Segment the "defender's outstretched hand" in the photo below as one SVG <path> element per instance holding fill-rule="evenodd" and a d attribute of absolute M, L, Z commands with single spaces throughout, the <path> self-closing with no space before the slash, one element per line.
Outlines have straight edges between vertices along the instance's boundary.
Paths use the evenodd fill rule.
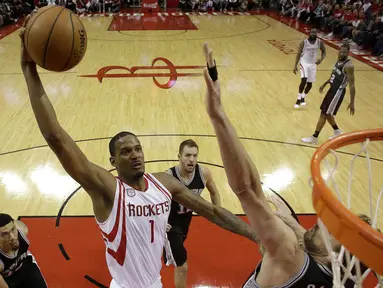
<path fill-rule="evenodd" d="M 204 76 L 207 88 L 206 97 L 206 105 L 207 111 L 210 117 L 214 117 L 218 115 L 222 110 L 221 101 L 221 97 L 220 84 L 218 78 L 218 74 L 216 69 L 216 65 L 213 57 L 213 53 L 212 49 L 208 47 L 208 43 L 204 42 L 203 50 L 208 67 L 204 69 Z"/>

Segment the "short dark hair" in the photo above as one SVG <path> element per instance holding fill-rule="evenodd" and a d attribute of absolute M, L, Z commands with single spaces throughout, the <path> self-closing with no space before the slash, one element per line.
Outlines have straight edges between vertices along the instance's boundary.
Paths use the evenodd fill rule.
<path fill-rule="evenodd" d="M 349 52 L 350 50 L 350 44 L 346 42 L 344 42 L 341 46 L 341 48 L 346 48 Z"/>
<path fill-rule="evenodd" d="M 0 227 L 3 227 L 11 222 L 15 221 L 14 220 L 9 214 L 1 213 L 0 214 Z"/>
<path fill-rule="evenodd" d="M 179 149 L 179 154 L 182 154 L 182 152 L 185 146 L 192 147 L 196 147 L 198 150 L 199 148 L 195 141 L 191 139 L 189 139 L 184 141 L 180 144 Z"/>
<path fill-rule="evenodd" d="M 114 157 L 115 155 L 116 149 L 115 145 L 116 141 L 117 141 L 122 138 L 128 135 L 129 135 L 133 136 L 137 138 L 138 137 L 134 134 L 130 132 L 124 131 L 117 133 L 110 141 L 109 144 L 109 149 L 110 155 Z"/>

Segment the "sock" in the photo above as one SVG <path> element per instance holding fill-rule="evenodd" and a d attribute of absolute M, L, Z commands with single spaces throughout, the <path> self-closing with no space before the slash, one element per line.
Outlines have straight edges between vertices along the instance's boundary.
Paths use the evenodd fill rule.
<path fill-rule="evenodd" d="M 320 131 L 315 131 L 315 134 L 314 132 L 313 137 L 318 138 Z"/>
<path fill-rule="evenodd" d="M 301 92 L 300 94 L 299 92 L 298 95 L 297 100 L 301 100 L 302 96 Z"/>
<path fill-rule="evenodd" d="M 305 93 L 302 93 L 301 96 L 303 100 L 305 99 L 306 95 Z"/>
<path fill-rule="evenodd" d="M 340 128 L 336 125 L 337 124 L 333 125 L 332 126 L 334 130 L 338 130 Z"/>

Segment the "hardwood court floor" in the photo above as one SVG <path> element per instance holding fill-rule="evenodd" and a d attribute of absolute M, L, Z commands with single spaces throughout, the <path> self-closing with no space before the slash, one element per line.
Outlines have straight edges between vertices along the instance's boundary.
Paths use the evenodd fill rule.
<path fill-rule="evenodd" d="M 223 170 L 217 143 L 204 106 L 205 85 L 200 73 L 204 63 L 202 44 L 206 40 L 214 50 L 219 70 L 225 108 L 245 146 L 257 166 L 264 184 L 281 195 L 297 213 L 312 213 L 309 165 L 315 146 L 301 145 L 300 138 L 312 135 L 319 113 L 319 106 L 323 97 L 318 91 L 319 86 L 327 79 L 337 58 L 337 50 L 327 45 L 327 57 L 318 69 L 317 80 L 307 99 L 308 107 L 298 110 L 293 109 L 300 78 L 292 72 L 297 47 L 304 34 L 266 15 L 205 15 L 188 15 L 198 30 L 111 31 L 113 17 L 87 17 L 81 18 L 88 32 L 88 49 L 85 57 L 78 67 L 66 73 L 56 73 L 40 70 L 45 89 L 55 108 L 60 122 L 90 159 L 107 169 L 111 169 L 108 158 L 108 140 L 121 129 L 131 131 L 140 136 L 144 149 L 148 172 L 163 171 L 176 163 L 178 145 L 183 139 L 192 138 L 200 145 L 199 160 L 210 166 L 222 197 L 222 205 L 235 213 L 244 213 L 230 189 Z M 56 216 L 65 202 L 61 215 L 92 215 L 91 200 L 81 188 L 66 203 L 65 201 L 79 185 L 66 174 L 40 134 L 29 103 L 26 86 L 19 65 L 19 40 L 17 31 L 0 40 L 0 173 L 0 210 L 15 216 Z M 365 63 L 353 58 L 356 72 L 356 115 L 350 116 L 346 110 L 349 100 L 349 92 L 337 116 L 340 128 L 345 132 L 383 126 L 381 114 L 383 87 L 383 73 Z M 364 159 L 359 159 L 354 172 L 353 211 L 368 213 L 367 176 Z M 370 150 L 374 179 L 373 184 L 375 200 L 383 183 L 379 175 L 383 170 L 382 143 L 372 143 Z M 357 147 L 342 148 L 338 177 L 342 195 L 346 195 L 348 169 L 352 156 L 347 152 L 355 152 Z M 320 136 L 321 144 L 333 133 L 327 125 Z M 115 21 L 128 21 L 128 16 L 116 16 Z M 101 68 L 113 66 L 106 74 Z"/>

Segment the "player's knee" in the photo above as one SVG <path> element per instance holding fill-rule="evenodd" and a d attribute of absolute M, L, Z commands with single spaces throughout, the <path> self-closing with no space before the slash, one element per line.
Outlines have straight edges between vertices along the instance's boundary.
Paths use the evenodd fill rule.
<path fill-rule="evenodd" d="M 177 272 L 181 274 L 187 274 L 188 270 L 188 265 L 186 260 L 182 265 L 176 267 Z"/>
<path fill-rule="evenodd" d="M 301 78 L 301 82 L 299 88 L 299 92 L 302 93 L 305 87 L 307 82 L 307 78 Z"/>

